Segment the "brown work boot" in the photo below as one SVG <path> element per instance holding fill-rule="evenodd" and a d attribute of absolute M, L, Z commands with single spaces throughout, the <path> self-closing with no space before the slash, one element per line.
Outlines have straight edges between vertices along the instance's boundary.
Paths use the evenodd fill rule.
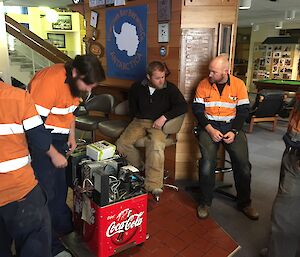
<path fill-rule="evenodd" d="M 259 214 L 255 208 L 250 206 L 251 205 L 247 206 L 238 210 L 242 211 L 241 212 L 245 214 L 245 217 L 246 215 L 249 219 L 254 220 L 258 220 L 259 218 Z"/>
<path fill-rule="evenodd" d="M 197 208 L 197 213 L 199 218 L 202 219 L 206 219 L 209 215 L 209 209 L 210 207 L 206 205 L 199 205 Z"/>
<path fill-rule="evenodd" d="M 160 188 L 156 188 L 152 190 L 151 193 L 152 194 L 155 201 L 158 202 L 159 202 L 160 198 L 160 196 L 163 192 L 164 191 Z"/>

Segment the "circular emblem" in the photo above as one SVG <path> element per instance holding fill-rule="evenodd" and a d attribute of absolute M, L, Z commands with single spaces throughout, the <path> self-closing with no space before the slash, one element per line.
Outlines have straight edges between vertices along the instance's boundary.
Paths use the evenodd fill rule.
<path fill-rule="evenodd" d="M 90 41 L 89 44 L 89 53 L 90 53 L 98 57 L 102 57 L 104 52 L 103 46 L 99 43 L 95 41 Z"/>
<path fill-rule="evenodd" d="M 165 57 L 167 54 L 167 48 L 165 46 L 161 46 L 160 49 L 160 55 L 161 57 Z"/>

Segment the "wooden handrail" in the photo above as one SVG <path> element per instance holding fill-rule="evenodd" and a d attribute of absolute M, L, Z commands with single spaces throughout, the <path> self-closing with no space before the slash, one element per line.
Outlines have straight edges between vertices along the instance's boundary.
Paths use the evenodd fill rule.
<path fill-rule="evenodd" d="M 10 17 L 6 15 L 5 14 L 6 29 L 8 33 L 15 37 L 28 46 L 51 61 L 55 63 L 63 63 L 72 60 L 71 58 L 63 53 L 55 47 L 38 36 L 20 24 Z"/>

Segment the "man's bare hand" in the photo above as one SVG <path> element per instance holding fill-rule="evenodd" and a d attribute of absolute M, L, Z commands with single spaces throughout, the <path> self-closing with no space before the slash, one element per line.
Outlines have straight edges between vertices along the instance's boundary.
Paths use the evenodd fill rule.
<path fill-rule="evenodd" d="M 163 114 L 161 117 L 160 117 L 156 120 L 154 122 L 152 126 L 152 127 L 157 129 L 161 129 L 162 127 L 165 123 L 167 119 Z"/>
<path fill-rule="evenodd" d="M 57 151 L 53 145 L 50 145 L 50 147 L 47 153 L 47 154 L 50 158 L 53 164 L 56 168 L 64 168 L 66 167 L 68 163 L 66 158 L 61 154 Z"/>
<path fill-rule="evenodd" d="M 223 138 L 223 134 L 218 130 L 214 128 L 213 128 L 210 124 L 205 127 L 205 128 L 208 133 L 213 141 L 216 142 L 220 142 Z"/>
<path fill-rule="evenodd" d="M 56 153 L 52 156 L 50 157 L 53 164 L 56 168 L 64 168 L 66 167 L 68 163 L 66 158 L 61 154 L 57 152 L 58 153 Z"/>
<path fill-rule="evenodd" d="M 228 132 L 224 135 L 223 140 L 226 144 L 230 144 L 234 141 L 235 137 L 235 134 L 231 131 Z"/>

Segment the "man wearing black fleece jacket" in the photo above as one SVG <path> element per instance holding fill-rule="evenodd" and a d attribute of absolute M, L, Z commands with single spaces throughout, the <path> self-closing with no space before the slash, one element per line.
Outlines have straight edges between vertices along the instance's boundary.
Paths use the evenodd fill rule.
<path fill-rule="evenodd" d="M 194 114 L 198 121 L 198 135 L 201 157 L 199 168 L 200 189 L 201 191 L 200 200 L 200 204 L 197 209 L 199 218 L 207 218 L 212 201 L 215 182 L 215 172 L 217 161 L 217 153 L 218 145 L 222 143 L 230 156 L 234 175 L 235 184 L 237 192 L 237 207 L 241 211 L 250 219 L 256 220 L 259 216 L 256 210 L 251 206 L 250 189 L 251 175 L 250 171 L 251 167 L 249 160 L 247 140 L 242 128 L 243 124 L 249 113 L 249 101 L 246 87 L 243 81 L 229 74 L 229 63 L 226 56 L 220 55 L 212 60 L 209 66 L 209 77 L 201 81 L 198 86 L 192 107 Z"/>
<path fill-rule="evenodd" d="M 133 119 L 116 143 L 118 151 L 122 154 L 126 156 L 130 164 L 140 169 L 143 169 L 143 163 L 138 149 L 134 145 L 137 140 L 147 135 L 150 140 L 146 142 L 145 163 L 145 189 L 155 195 L 162 193 L 163 182 L 164 160 L 164 154 L 166 134 L 161 130 L 166 121 L 185 113 L 187 110 L 187 105 L 183 96 L 175 85 L 167 81 L 165 77 L 166 69 L 162 62 L 155 61 L 148 64 L 147 78 L 140 82 L 133 84 L 129 92 L 129 108 L 130 114 Z"/>

